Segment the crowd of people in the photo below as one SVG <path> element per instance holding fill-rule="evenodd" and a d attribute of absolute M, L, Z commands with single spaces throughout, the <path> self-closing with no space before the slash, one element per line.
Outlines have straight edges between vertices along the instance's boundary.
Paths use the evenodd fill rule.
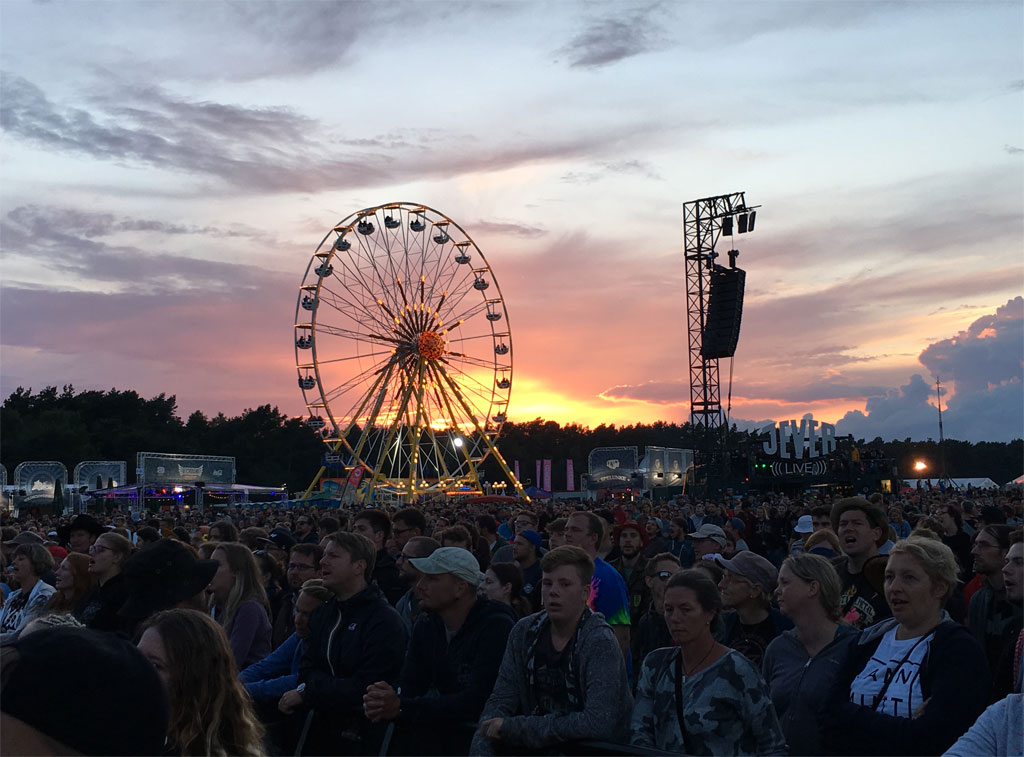
<path fill-rule="evenodd" d="M 423 501 L 411 506 L 225 509 L 212 513 L 165 511 L 139 520 L 121 512 L 3 519 L 3 577 L 0 613 L 0 740 L 3 754 L 324 755 L 656 754 L 719 755 L 1024 755 L 1024 549 L 1019 492 L 926 491 L 856 497 L 753 495 L 710 501 L 690 500 Z M 71 672 L 83 683 L 72 696 L 53 687 Z"/>

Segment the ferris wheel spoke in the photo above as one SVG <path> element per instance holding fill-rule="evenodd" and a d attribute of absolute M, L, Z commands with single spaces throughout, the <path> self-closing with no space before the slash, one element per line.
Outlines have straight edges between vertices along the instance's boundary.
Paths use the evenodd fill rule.
<path fill-rule="evenodd" d="M 457 312 L 453 309 L 449 308 L 446 319 L 452 322 L 460 320 L 467 321 L 471 320 L 475 316 L 487 311 L 487 299 L 477 303 L 467 303 L 465 311 Z"/>
<path fill-rule="evenodd" d="M 367 330 L 377 329 L 391 326 L 380 317 L 376 308 L 370 309 L 363 303 L 358 303 L 323 286 L 322 290 L 326 289 L 331 296 L 324 301 L 338 313 L 354 321 Z M 365 314 L 371 318 L 361 318 L 356 314 Z M 339 301 L 343 303 L 348 307 L 338 306 Z"/>
<path fill-rule="evenodd" d="M 446 358 L 456 357 L 460 359 L 460 361 L 477 367 L 489 369 L 494 369 L 497 365 L 495 361 L 491 360 L 486 360 L 458 352 L 450 352 Z M 450 359 L 446 361 L 451 363 Z"/>
<path fill-rule="evenodd" d="M 391 354 L 391 350 L 385 350 L 372 353 L 362 354 L 326 359 L 318 359 L 317 364 L 320 365 L 324 365 L 340 363 Z"/>
<path fill-rule="evenodd" d="M 325 402 L 336 400 L 352 391 L 369 380 L 371 376 L 381 373 L 382 369 L 378 366 L 374 365 L 329 390 L 322 391 L 322 397 Z M 376 381 L 368 391 L 372 392 L 377 383 Z"/>
<path fill-rule="evenodd" d="M 456 290 L 456 294 L 446 301 L 446 313 L 448 313 L 446 320 L 457 320 L 456 312 L 457 314 L 463 302 L 470 292 L 477 292 L 471 283 Z M 464 278 L 476 281 L 476 276 L 472 275 Z M 477 305 L 473 305 L 468 305 L 470 312 Z M 486 309 L 486 301 L 480 304 Z"/>
<path fill-rule="evenodd" d="M 471 373 L 464 371 L 458 366 L 449 362 L 447 364 L 449 372 L 457 374 L 462 377 L 466 381 L 482 390 L 488 396 L 493 396 L 494 392 L 493 387 L 483 383 Z"/>

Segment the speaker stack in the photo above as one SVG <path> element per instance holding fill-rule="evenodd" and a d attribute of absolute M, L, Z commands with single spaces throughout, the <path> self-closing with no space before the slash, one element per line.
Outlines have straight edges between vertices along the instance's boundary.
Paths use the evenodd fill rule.
<path fill-rule="evenodd" d="M 740 330 L 745 279 L 745 271 L 738 268 L 728 268 L 716 265 L 711 274 L 709 299 L 706 314 L 705 328 L 702 336 L 701 355 L 706 360 L 732 357 L 736 350 Z"/>

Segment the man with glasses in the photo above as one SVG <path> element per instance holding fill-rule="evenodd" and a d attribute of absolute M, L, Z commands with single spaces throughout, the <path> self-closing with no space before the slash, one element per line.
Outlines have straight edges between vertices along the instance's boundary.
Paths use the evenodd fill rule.
<path fill-rule="evenodd" d="M 632 634 L 632 654 L 636 665 L 640 666 L 647 654 L 655 649 L 674 645 L 664 618 L 664 602 L 665 592 L 669 578 L 681 569 L 680 559 L 671 553 L 663 552 L 654 556 L 647 561 L 644 573 L 644 580 L 650 592 L 651 601 L 647 611 L 641 616 Z"/>
<path fill-rule="evenodd" d="M 401 510 L 395 514 L 392 520 L 392 533 L 395 554 L 400 554 L 411 538 L 426 536 L 427 530 L 426 519 L 418 508 L 410 507 Z"/>
<path fill-rule="evenodd" d="M 760 670 L 766 648 L 771 641 L 783 631 L 793 627 L 792 622 L 770 603 L 777 585 L 778 571 L 770 561 L 760 555 L 747 550 L 737 553 L 732 559 L 716 558 L 715 563 L 725 571 L 719 586 L 723 607 L 721 632 L 715 636 L 717 641 L 741 653 Z"/>
<path fill-rule="evenodd" d="M 513 538 L 506 544 L 498 548 L 494 553 L 490 563 L 519 561 L 515 556 L 513 547 L 515 536 L 526 530 L 532 530 L 539 533 L 538 518 L 534 513 L 521 509 L 510 522 Z M 543 555 L 543 551 L 538 549 L 538 559 Z"/>
<path fill-rule="evenodd" d="M 272 636 L 272 647 L 276 649 L 295 632 L 295 604 L 301 587 L 306 581 L 319 577 L 320 562 L 323 552 L 319 544 L 301 543 L 293 546 L 289 553 L 286 571 L 286 581 L 289 594 L 282 599 L 280 608 L 274 621 Z"/>
<path fill-rule="evenodd" d="M 308 514 L 304 514 L 299 516 L 295 524 L 295 537 L 299 543 L 312 544 L 319 544 L 320 538 L 317 528 L 318 524 L 316 516 Z"/>
<path fill-rule="evenodd" d="M 1002 573 L 1010 546 L 1010 536 L 1014 528 L 1006 525 L 988 525 L 978 533 L 972 551 L 974 559 L 974 570 L 982 577 L 983 585 L 972 597 L 969 604 L 967 626 L 985 650 L 994 683 L 991 702 L 998 701 L 1013 691 L 1013 644 L 1020 632 L 1024 621 L 1024 611 L 1019 603 L 1008 599 Z"/>
<path fill-rule="evenodd" d="M 416 584 L 422 574 L 413 565 L 412 560 L 428 557 L 441 546 L 434 538 L 422 536 L 416 536 L 407 541 L 396 559 L 399 575 L 410 587 L 399 600 L 395 607 L 406 626 L 408 632 L 411 633 L 413 625 L 420 612 L 419 598 L 416 589 Z"/>

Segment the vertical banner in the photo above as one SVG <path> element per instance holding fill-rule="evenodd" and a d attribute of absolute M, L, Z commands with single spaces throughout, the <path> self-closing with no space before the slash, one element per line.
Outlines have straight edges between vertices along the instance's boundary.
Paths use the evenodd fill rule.
<path fill-rule="evenodd" d="M 567 491 L 575 491 L 574 482 L 574 467 L 572 458 L 566 461 L 566 479 L 567 483 L 566 488 Z"/>
<path fill-rule="evenodd" d="M 520 471 L 520 465 L 519 460 L 514 460 L 514 475 L 516 480 L 521 482 Z"/>
<path fill-rule="evenodd" d="M 546 491 L 552 491 L 551 481 L 552 463 L 552 459 L 543 459 L 543 484 L 542 488 Z"/>
<path fill-rule="evenodd" d="M 542 471 L 542 464 L 541 460 L 536 460 L 535 464 L 536 468 L 536 471 L 533 485 L 541 489 L 542 479 L 541 481 Z"/>

